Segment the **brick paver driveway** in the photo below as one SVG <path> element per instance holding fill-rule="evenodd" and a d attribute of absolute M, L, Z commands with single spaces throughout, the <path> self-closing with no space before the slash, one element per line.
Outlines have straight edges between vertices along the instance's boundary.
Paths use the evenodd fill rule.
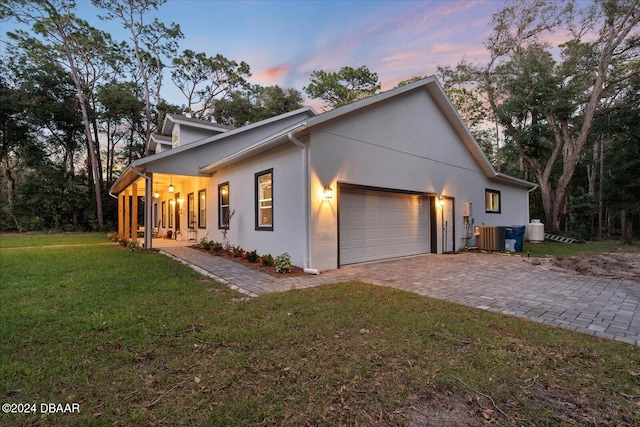
<path fill-rule="evenodd" d="M 352 266 L 336 271 L 370 283 L 399 288 L 427 296 L 487 310 L 516 316 L 581 332 L 640 345 L 640 283 L 607 279 L 581 275 L 551 267 L 548 260 L 541 260 L 543 265 L 532 265 L 529 259 L 514 256 L 468 253 L 451 255 L 427 255 L 381 262 Z"/>
<path fill-rule="evenodd" d="M 326 283 L 350 280 L 358 280 L 382 286 L 390 286 L 438 299 L 450 301 L 468 306 L 516 316 L 589 334 L 640 345 L 640 283 L 579 275 L 550 266 L 548 260 L 542 260 L 542 265 L 533 265 L 524 257 L 487 254 L 465 253 L 450 255 L 425 255 L 350 266 L 312 276 L 277 279 L 230 261 L 204 254 L 190 248 L 166 248 L 166 252 L 210 274 L 244 293 L 255 296 L 270 292 L 316 286 Z"/>

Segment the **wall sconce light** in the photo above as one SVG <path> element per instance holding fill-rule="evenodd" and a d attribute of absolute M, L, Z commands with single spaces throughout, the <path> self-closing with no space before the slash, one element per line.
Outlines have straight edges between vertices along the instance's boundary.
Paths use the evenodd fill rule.
<path fill-rule="evenodd" d="M 172 174 L 171 176 L 171 182 L 169 187 L 168 188 L 168 192 L 170 193 L 174 193 L 175 189 L 172 183 Z"/>
<path fill-rule="evenodd" d="M 325 186 L 323 191 L 324 199 L 328 200 L 333 198 L 333 192 L 332 188 L 328 185 L 326 186 Z"/>
<path fill-rule="evenodd" d="M 175 205 L 175 201 L 174 199 L 170 199 L 169 203 L 171 204 L 169 205 L 173 205 L 171 206 Z"/>
<path fill-rule="evenodd" d="M 179 205 L 182 205 L 184 200 L 182 199 L 184 198 L 180 198 L 176 201 L 178 201 Z"/>
<path fill-rule="evenodd" d="M 442 208 L 444 205 L 444 196 L 441 195 L 438 199 L 437 202 L 438 207 Z"/>

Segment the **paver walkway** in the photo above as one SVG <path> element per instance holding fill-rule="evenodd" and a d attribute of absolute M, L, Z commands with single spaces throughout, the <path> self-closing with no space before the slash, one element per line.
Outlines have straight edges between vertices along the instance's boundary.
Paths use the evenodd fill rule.
<path fill-rule="evenodd" d="M 257 296 L 270 292 L 312 287 L 327 283 L 355 280 L 397 288 L 438 299 L 450 301 L 472 307 L 516 316 L 589 334 L 640 345 L 640 283 L 579 275 L 550 266 L 548 261 L 542 260 L 542 265 L 533 265 L 524 257 L 468 253 L 450 255 L 425 255 L 343 267 L 317 275 L 279 279 L 228 260 L 206 254 L 188 247 L 162 249 L 167 253 L 193 266 L 200 271 L 248 295 Z"/>

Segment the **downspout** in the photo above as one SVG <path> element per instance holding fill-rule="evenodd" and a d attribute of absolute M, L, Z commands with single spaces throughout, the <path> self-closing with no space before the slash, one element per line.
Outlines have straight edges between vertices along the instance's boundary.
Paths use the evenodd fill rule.
<path fill-rule="evenodd" d="M 136 171 L 134 167 L 131 167 L 131 171 L 138 175 L 146 180 L 145 191 L 145 224 L 144 241 L 144 245 L 145 249 L 152 249 L 152 242 L 151 233 L 149 227 L 152 221 L 152 204 L 151 202 L 153 194 L 152 193 L 152 181 L 151 177 Z"/>
<path fill-rule="evenodd" d="M 319 270 L 311 268 L 311 255 L 310 244 L 311 240 L 310 213 L 310 179 L 309 156 L 307 146 L 293 135 L 293 131 L 289 131 L 287 135 L 289 140 L 300 148 L 301 148 L 303 169 L 305 177 L 304 187 L 305 209 L 305 239 L 304 246 L 305 253 L 303 271 L 306 273 L 315 275 L 319 274 Z"/>

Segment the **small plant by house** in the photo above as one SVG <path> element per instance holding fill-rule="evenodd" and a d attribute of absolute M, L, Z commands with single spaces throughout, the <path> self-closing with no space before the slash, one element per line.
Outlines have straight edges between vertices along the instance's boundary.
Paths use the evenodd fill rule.
<path fill-rule="evenodd" d="M 261 257 L 261 259 L 262 265 L 266 267 L 273 266 L 274 264 L 274 260 L 272 255 L 270 254 L 266 254 Z"/>
<path fill-rule="evenodd" d="M 258 263 L 256 262 L 260 261 L 260 257 L 257 252 L 257 250 L 252 250 L 254 251 L 250 251 L 246 252 L 246 257 L 248 261 L 252 263 Z"/>
<path fill-rule="evenodd" d="M 133 239 L 129 239 L 123 246 L 132 251 L 138 251 L 142 249 L 141 245 L 140 244 L 137 240 Z"/>
<path fill-rule="evenodd" d="M 292 272 L 291 260 L 291 256 L 287 253 L 283 253 L 275 258 L 275 268 L 277 273 L 287 274 Z"/>
<path fill-rule="evenodd" d="M 219 253 L 223 251 L 223 244 L 219 242 L 211 241 L 210 244 L 210 250 L 215 253 Z"/>
<path fill-rule="evenodd" d="M 206 237 L 202 237 L 199 241 L 198 243 L 198 247 L 201 249 L 206 250 L 210 250 L 211 248 L 211 243 L 214 243 L 209 241 L 208 241 Z"/>
<path fill-rule="evenodd" d="M 244 255 L 245 251 L 244 249 L 239 246 L 232 246 L 231 249 L 231 253 L 234 258 L 240 258 Z"/>

